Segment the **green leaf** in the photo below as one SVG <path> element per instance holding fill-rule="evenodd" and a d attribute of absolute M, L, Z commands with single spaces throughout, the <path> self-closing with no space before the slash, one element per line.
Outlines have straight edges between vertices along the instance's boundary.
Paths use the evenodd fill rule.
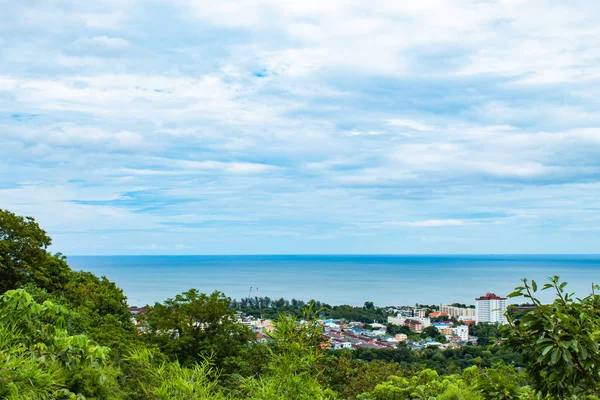
<path fill-rule="evenodd" d="M 551 365 L 555 365 L 557 363 L 560 356 L 560 350 L 558 349 L 554 349 L 551 355 L 550 363 Z"/>
<path fill-rule="evenodd" d="M 546 346 L 542 352 L 542 356 L 546 356 L 546 355 L 549 351 L 553 349 L 554 346 Z"/>
<path fill-rule="evenodd" d="M 579 351 L 583 360 L 586 360 L 588 356 L 588 351 L 586 347 L 581 345 L 580 346 Z"/>

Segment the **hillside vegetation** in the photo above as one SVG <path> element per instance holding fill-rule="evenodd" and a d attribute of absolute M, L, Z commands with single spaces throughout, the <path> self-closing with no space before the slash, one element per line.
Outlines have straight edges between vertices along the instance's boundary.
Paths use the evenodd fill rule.
<path fill-rule="evenodd" d="M 473 346 L 444 351 L 431 349 L 415 352 L 403 347 L 394 350 L 330 351 L 322 347 L 321 326 L 316 319 L 315 303 L 303 304 L 280 303 L 288 311 L 275 315 L 275 326 L 267 341 L 258 342 L 254 333 L 235 319 L 236 304 L 221 292 L 206 294 L 192 289 L 148 308 L 141 318 L 141 330 L 131 321 L 123 291 L 107 278 L 70 269 L 65 256 L 48 252 L 52 240 L 33 218 L 19 216 L 0 208 L 0 399 L 147 399 L 151 400 L 252 399 L 262 400 L 321 399 L 399 400 L 408 399 L 597 399 L 600 392 L 600 296 L 593 290 L 589 296 L 579 299 L 566 292 L 565 283 L 554 277 L 540 289 L 536 282 L 524 281 L 510 296 L 523 297 L 535 306 L 533 310 L 517 318 L 509 316 L 509 324 L 500 329 L 504 342 L 484 347 Z M 328 306 L 330 315 L 355 313 L 357 318 L 383 320 L 380 312 L 366 304 L 363 311 Z M 536 297 L 537 290 L 554 290 L 557 296 L 551 304 L 542 304 Z"/>

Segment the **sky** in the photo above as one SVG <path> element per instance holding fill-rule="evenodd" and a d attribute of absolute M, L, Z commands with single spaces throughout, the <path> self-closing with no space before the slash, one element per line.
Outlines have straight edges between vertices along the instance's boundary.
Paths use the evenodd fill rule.
<path fill-rule="evenodd" d="M 52 250 L 68 254 L 281 254 L 600 253 L 600 23 L 600 2 L 585 0 L 422 0 L 418 1 L 358 0 L 228 0 L 210 1 L 182 0 L 0 0 L 0 208 L 35 217 L 53 239 Z"/>

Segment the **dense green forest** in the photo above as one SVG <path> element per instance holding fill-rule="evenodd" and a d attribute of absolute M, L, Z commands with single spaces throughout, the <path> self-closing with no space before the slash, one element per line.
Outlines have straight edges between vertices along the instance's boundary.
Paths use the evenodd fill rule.
<path fill-rule="evenodd" d="M 510 297 L 523 297 L 534 306 L 528 313 L 508 315 L 509 323 L 498 330 L 491 327 L 475 327 L 489 342 L 444 351 L 433 349 L 412 351 L 401 345 L 397 349 L 379 350 L 330 351 L 321 346 L 321 325 L 315 320 L 323 314 L 333 318 L 341 317 L 369 322 L 386 320 L 384 312 L 367 303 L 364 307 L 336 306 L 280 300 L 267 302 L 260 308 L 275 320 L 275 328 L 264 342 L 258 342 L 254 333 L 235 318 L 235 309 L 255 312 L 255 304 L 234 302 L 220 292 L 205 294 L 192 289 L 148 308 L 141 318 L 142 330 L 132 323 L 123 291 L 107 278 L 70 269 L 64 256 L 48 252 L 51 240 L 32 218 L 19 216 L 0 209 L 0 399 L 275 399 L 350 399 L 373 400 L 432 399 L 597 399 L 600 392 L 600 296 L 594 292 L 579 300 L 565 291 L 565 283 L 554 277 L 539 290 L 554 290 L 557 298 L 550 304 L 542 304 L 536 297 L 537 283 L 524 280 Z"/>
<path fill-rule="evenodd" d="M 303 318 L 303 309 L 309 304 L 301 300 L 293 299 L 290 301 L 282 298 L 277 300 L 273 300 L 268 297 L 248 297 L 238 301 L 234 299 L 232 302 L 232 307 L 247 314 L 259 316 L 261 314 L 266 318 L 275 318 L 281 313 L 289 314 L 299 318 Z M 314 301 L 314 307 L 320 310 L 320 316 L 333 319 L 344 319 L 350 321 L 356 321 L 366 323 L 386 323 L 388 315 L 394 315 L 386 313 L 382 308 L 375 307 L 372 302 L 367 302 L 361 307 L 346 305 L 337 305 L 333 306 L 319 301 Z"/>

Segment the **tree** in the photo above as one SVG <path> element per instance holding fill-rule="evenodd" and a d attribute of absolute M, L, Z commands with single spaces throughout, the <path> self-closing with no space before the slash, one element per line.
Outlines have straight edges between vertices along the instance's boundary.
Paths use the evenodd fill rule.
<path fill-rule="evenodd" d="M 333 357 L 323 357 L 318 363 L 323 366 L 322 379 L 327 386 L 338 393 L 341 399 L 354 399 L 361 393 L 368 392 L 374 389 L 376 385 L 383 382 L 391 375 L 398 375 L 405 371 L 396 363 L 392 362 L 379 360 L 368 362 L 358 359 L 353 358 L 352 350 L 338 350 L 339 356 Z"/>
<path fill-rule="evenodd" d="M 428 326 L 422 330 L 421 335 L 422 338 L 430 338 L 437 341 L 445 341 L 445 338 L 437 328 L 433 326 Z"/>
<path fill-rule="evenodd" d="M 241 356 L 254 336 L 249 328 L 236 321 L 234 311 L 230 306 L 231 299 L 220 292 L 216 291 L 209 295 L 202 293 L 195 289 L 190 290 L 166 300 L 163 304 L 157 303 L 143 314 L 142 319 L 148 333 L 143 337 L 149 341 L 158 344 L 162 351 L 173 359 L 177 359 L 184 365 L 190 365 L 210 355 L 218 367 L 227 372 L 231 372 L 245 361 Z"/>
<path fill-rule="evenodd" d="M 508 297 L 523 296 L 535 305 L 535 309 L 527 313 L 518 319 L 507 313 L 509 324 L 502 328 L 502 333 L 506 338 L 506 346 L 524 357 L 525 367 L 535 392 L 547 398 L 561 399 L 573 397 L 600 396 L 600 296 L 594 292 L 600 288 L 593 285 L 591 294 L 582 298 L 574 298 L 573 294 L 565 292 L 566 282 L 561 282 L 559 276 L 554 276 L 541 290 L 554 290 L 556 297 L 552 304 L 543 304 L 535 297 L 538 287 L 536 282 L 523 279 L 523 285 L 516 288 Z"/>
<path fill-rule="evenodd" d="M 494 343 L 500 337 L 498 324 L 484 323 L 478 323 L 469 326 L 469 335 L 473 336 L 478 338 L 477 343 L 479 346 L 486 347 Z"/>
<path fill-rule="evenodd" d="M 51 243 L 51 239 L 32 217 L 18 216 L 11 212 L 0 209 L 0 294 L 30 282 L 34 282 L 39 286 L 53 290 L 67 279 L 69 269 L 61 255 L 52 256 L 46 250 Z"/>
<path fill-rule="evenodd" d="M 415 335 L 415 333 L 410 330 L 410 328 L 404 325 L 401 325 L 387 324 L 386 328 L 386 332 L 391 335 L 401 334 L 405 334 L 409 337 L 410 337 Z"/>
<path fill-rule="evenodd" d="M 475 366 L 466 369 L 463 373 L 463 378 L 473 387 L 480 391 L 483 398 L 487 400 L 516 400 L 520 399 L 524 400 L 524 396 L 529 392 L 524 374 L 516 371 L 513 365 L 508 365 L 501 363 L 496 363 L 490 368 L 481 369 Z"/>
<path fill-rule="evenodd" d="M 188 368 L 183 367 L 178 361 L 167 361 L 161 358 L 159 354 L 148 349 L 133 349 L 125 361 L 132 366 L 139 374 L 136 384 L 136 395 L 146 399 L 167 400 L 176 399 L 199 400 L 218 400 L 226 398 L 218 384 L 218 373 L 210 364 L 210 360 L 204 360 Z"/>
<path fill-rule="evenodd" d="M 396 376 L 390 376 L 387 381 L 377 385 L 372 391 L 362 394 L 357 397 L 361 400 L 407 400 L 420 399 L 427 400 L 432 399 L 455 400 L 481 400 L 479 392 L 473 387 L 465 382 L 460 375 L 454 375 L 442 377 L 435 371 L 427 369 L 422 371 L 417 375 L 407 378 Z"/>
<path fill-rule="evenodd" d="M 318 306 L 315 300 L 311 300 L 308 304 L 303 306 L 301 310 L 302 312 L 302 316 L 305 320 L 310 321 L 312 321 L 318 318 L 323 313 L 325 308 L 322 306 Z"/>
<path fill-rule="evenodd" d="M 245 398 L 259 400 L 286 400 L 290 399 L 305 400 L 325 400 L 334 398 L 334 393 L 330 390 L 323 388 L 319 382 L 320 372 L 317 368 L 319 360 L 323 357 L 320 345 L 321 326 L 314 321 L 305 321 L 298 323 L 294 317 L 288 314 L 281 314 L 276 322 L 274 331 L 269 334 L 271 341 L 269 347 L 269 356 L 265 371 L 259 378 L 245 378 L 243 387 L 246 392 Z"/>
<path fill-rule="evenodd" d="M 95 344 L 84 335 L 70 335 L 65 328 L 65 318 L 69 311 L 64 307 L 48 300 L 38 304 L 24 289 L 6 291 L 0 298 L 0 398 L 16 399 L 29 398 L 67 398 L 75 392 L 101 399 L 107 398 L 109 390 L 105 390 L 115 381 L 107 380 L 105 372 L 110 371 L 106 364 L 109 349 Z"/>

